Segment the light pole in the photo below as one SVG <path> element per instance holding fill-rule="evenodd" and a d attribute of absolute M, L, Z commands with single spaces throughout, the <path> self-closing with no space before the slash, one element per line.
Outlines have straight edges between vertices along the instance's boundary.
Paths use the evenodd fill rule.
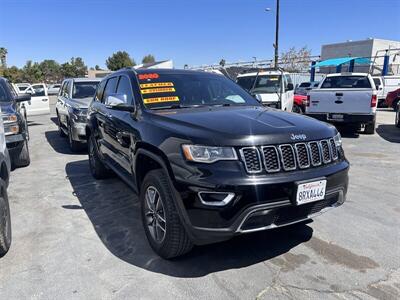
<path fill-rule="evenodd" d="M 279 50 L 279 16 L 280 0 L 276 0 L 276 15 L 275 34 L 275 43 L 273 44 L 274 48 L 274 67 L 277 68 L 278 68 Z M 271 11 L 271 9 L 270 8 L 266 8 L 266 11 Z"/>

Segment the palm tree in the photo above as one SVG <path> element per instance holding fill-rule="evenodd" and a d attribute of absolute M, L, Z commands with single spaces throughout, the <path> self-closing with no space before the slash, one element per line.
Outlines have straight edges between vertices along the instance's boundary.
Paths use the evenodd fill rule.
<path fill-rule="evenodd" d="M 8 52 L 6 48 L 2 47 L 0 47 L 0 66 L 4 68 L 6 68 L 6 60 L 7 54 Z"/>

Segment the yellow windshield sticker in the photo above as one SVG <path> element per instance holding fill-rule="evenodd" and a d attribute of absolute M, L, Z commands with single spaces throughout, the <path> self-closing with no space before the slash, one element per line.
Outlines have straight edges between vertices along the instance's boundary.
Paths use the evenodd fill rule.
<path fill-rule="evenodd" d="M 179 101 L 179 97 L 175 96 L 172 96 L 168 97 L 164 97 L 148 98 L 144 99 L 144 104 L 152 104 L 156 103 L 171 102 L 175 102 Z"/>
<path fill-rule="evenodd" d="M 150 83 L 140 84 L 140 88 L 142 89 L 145 88 L 149 88 L 166 87 L 172 87 L 175 85 L 171 82 L 159 82 L 157 83 Z"/>
<path fill-rule="evenodd" d="M 141 92 L 143 94 L 160 93 L 162 93 L 175 92 L 175 88 L 153 88 L 149 89 L 142 89 Z"/>

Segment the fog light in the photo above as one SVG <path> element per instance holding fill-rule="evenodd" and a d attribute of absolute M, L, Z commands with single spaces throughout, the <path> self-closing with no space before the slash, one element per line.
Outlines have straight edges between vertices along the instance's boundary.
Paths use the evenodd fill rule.
<path fill-rule="evenodd" d="M 207 192 L 203 191 L 198 193 L 199 198 L 202 204 L 210 206 L 224 206 L 228 204 L 234 199 L 235 195 L 234 193 L 226 192 Z"/>
<path fill-rule="evenodd" d="M 5 135 L 9 135 L 18 134 L 19 132 L 19 126 L 17 125 L 13 125 L 9 126 L 5 126 L 4 131 L 5 129 Z"/>

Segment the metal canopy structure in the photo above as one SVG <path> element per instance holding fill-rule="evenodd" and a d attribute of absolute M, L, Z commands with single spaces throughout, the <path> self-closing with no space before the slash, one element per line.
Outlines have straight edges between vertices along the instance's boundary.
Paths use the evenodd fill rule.
<path fill-rule="evenodd" d="M 312 66 L 312 68 L 321 67 L 328 67 L 333 66 L 337 67 L 347 63 L 352 64 L 352 63 L 357 64 L 362 64 L 369 65 L 373 62 L 369 59 L 364 57 L 345 57 L 341 58 L 337 58 L 329 59 L 322 61 L 319 62 Z"/>

